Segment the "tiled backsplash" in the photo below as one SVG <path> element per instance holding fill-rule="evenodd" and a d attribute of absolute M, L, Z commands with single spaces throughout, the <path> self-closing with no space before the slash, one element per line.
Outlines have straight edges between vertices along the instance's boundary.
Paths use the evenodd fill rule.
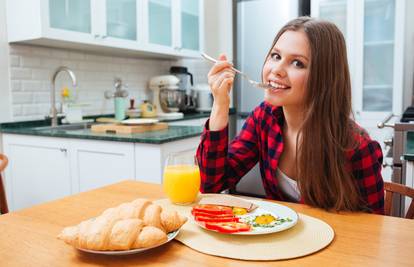
<path fill-rule="evenodd" d="M 113 113 L 113 100 L 104 100 L 104 94 L 106 90 L 114 90 L 113 82 L 115 77 L 119 77 L 128 85 L 129 97 L 135 98 L 138 104 L 145 99 L 150 99 L 151 95 L 147 85 L 149 80 L 152 76 L 168 74 L 170 66 L 175 65 L 188 67 L 189 71 L 193 73 L 195 83 L 207 83 L 207 75 L 210 65 L 200 60 L 179 60 L 143 59 L 104 55 L 98 55 L 82 52 L 62 49 L 41 47 L 28 45 L 10 45 L 10 83 L 12 99 L 13 115 L 13 121 L 41 119 L 50 112 L 50 97 L 51 77 L 56 68 L 63 65 L 73 69 L 78 81 L 78 86 L 73 88 L 69 77 L 65 72 L 60 73 L 56 80 L 56 90 L 57 102 L 60 103 L 60 92 L 63 87 L 67 86 L 76 98 L 78 103 L 86 104 L 82 109 L 84 115 L 106 114 Z"/>

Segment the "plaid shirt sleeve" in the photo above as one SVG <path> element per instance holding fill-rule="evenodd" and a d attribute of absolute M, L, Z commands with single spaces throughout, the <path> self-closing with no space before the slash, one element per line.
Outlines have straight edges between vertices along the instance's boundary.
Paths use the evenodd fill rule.
<path fill-rule="evenodd" d="M 201 185 L 200 192 L 211 192 L 216 193 L 229 188 L 234 188 L 238 181 L 258 162 L 258 147 L 254 113 L 252 113 L 247 119 L 239 135 L 228 145 L 228 126 L 222 130 L 218 131 L 211 131 L 208 129 L 209 119 L 206 123 L 197 152 L 197 157 L 199 165 L 201 178 Z"/>
<path fill-rule="evenodd" d="M 383 157 L 380 145 L 375 141 L 366 139 L 361 141 L 359 148 L 353 152 L 351 159 L 352 169 L 353 175 L 357 182 L 361 196 L 365 204 L 369 211 L 378 214 L 384 214 L 384 193 L 383 180 L 381 172 Z"/>

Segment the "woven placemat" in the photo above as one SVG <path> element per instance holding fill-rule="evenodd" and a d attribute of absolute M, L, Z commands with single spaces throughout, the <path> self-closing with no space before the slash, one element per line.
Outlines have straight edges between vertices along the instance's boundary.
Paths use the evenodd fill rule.
<path fill-rule="evenodd" d="M 279 260 L 295 258 L 305 256 L 321 250 L 330 244 L 334 237 L 334 231 L 328 224 L 316 218 L 299 213 L 299 219 L 297 224 L 293 227 L 284 231 L 270 234 L 260 235 L 235 235 L 223 234 L 210 231 L 204 229 L 195 224 L 191 219 L 182 227 L 179 234 L 176 239 L 191 248 L 200 252 L 211 255 L 235 259 L 248 260 Z M 172 204 L 167 198 L 155 201 L 157 204 L 163 207 L 176 210 L 189 218 L 191 217 L 191 206 L 180 206 Z"/>

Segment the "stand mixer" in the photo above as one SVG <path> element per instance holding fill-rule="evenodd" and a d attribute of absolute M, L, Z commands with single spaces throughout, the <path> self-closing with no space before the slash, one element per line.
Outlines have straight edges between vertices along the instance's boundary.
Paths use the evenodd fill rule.
<path fill-rule="evenodd" d="M 156 76 L 150 79 L 149 86 L 150 89 L 153 90 L 153 103 L 158 107 L 157 111 L 159 119 L 164 120 L 171 120 L 183 118 L 184 114 L 182 112 L 178 112 L 180 108 L 184 103 L 185 99 L 185 91 L 179 90 L 178 84 L 180 81 L 176 76 L 172 75 L 164 75 L 162 76 Z"/>

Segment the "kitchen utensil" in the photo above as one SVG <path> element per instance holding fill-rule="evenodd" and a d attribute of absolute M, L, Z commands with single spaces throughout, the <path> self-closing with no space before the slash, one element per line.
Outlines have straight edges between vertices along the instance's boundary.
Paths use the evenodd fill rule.
<path fill-rule="evenodd" d="M 233 67 L 231 67 L 232 70 L 239 74 L 249 82 L 252 86 L 263 89 L 271 89 L 272 87 L 263 83 L 258 82 L 251 79 L 245 74 L 242 72 Z M 209 61 L 214 62 L 212 63 L 217 63 L 218 61 L 204 53 L 201 53 L 202 57 Z"/>
<path fill-rule="evenodd" d="M 157 116 L 157 105 L 153 105 L 153 104 L 146 100 L 145 99 L 141 105 L 140 104 L 141 113 L 143 118 L 152 118 Z"/>
<path fill-rule="evenodd" d="M 166 123 L 154 123 L 156 124 L 142 125 L 134 125 L 112 124 L 100 124 L 92 125 L 91 130 L 93 132 L 103 133 L 118 134 L 130 134 L 146 132 L 151 131 L 157 131 L 164 130 L 168 129 L 168 124 Z"/>
<path fill-rule="evenodd" d="M 125 117 L 125 99 L 128 95 L 128 94 L 127 90 L 122 89 L 127 87 L 127 85 L 123 85 L 121 79 L 116 77 L 114 81 L 115 92 L 107 91 L 105 91 L 104 95 L 106 99 L 114 98 L 115 116 L 116 120 L 123 120 Z"/>
<path fill-rule="evenodd" d="M 161 107 L 163 111 L 168 112 L 178 112 L 180 109 L 184 104 L 185 96 L 185 92 L 181 90 L 177 90 L 162 89 L 159 93 L 159 98 Z"/>
<path fill-rule="evenodd" d="M 158 122 L 160 122 L 156 119 L 145 118 L 142 118 L 138 119 L 130 119 L 122 121 L 121 120 L 121 124 L 130 125 L 143 125 L 154 124 Z"/>
<path fill-rule="evenodd" d="M 296 225 L 298 221 L 298 215 L 295 211 L 288 207 L 280 204 L 254 200 L 248 200 L 259 207 L 253 210 L 253 211 L 246 214 L 237 216 L 242 223 L 248 220 L 254 220 L 255 217 L 266 214 L 271 214 L 274 218 L 285 219 L 289 218 L 290 219 L 279 224 L 275 223 L 274 227 L 252 227 L 252 230 L 244 232 L 240 232 L 230 233 L 232 235 L 258 235 L 269 234 L 286 230 Z M 206 229 L 204 225 L 194 220 L 195 223 L 205 229 Z"/>
<path fill-rule="evenodd" d="M 134 105 L 135 101 L 132 97 L 130 100 L 130 106 L 126 112 L 126 115 L 130 118 L 137 118 L 141 116 L 141 111 L 140 109 L 136 109 Z"/>

